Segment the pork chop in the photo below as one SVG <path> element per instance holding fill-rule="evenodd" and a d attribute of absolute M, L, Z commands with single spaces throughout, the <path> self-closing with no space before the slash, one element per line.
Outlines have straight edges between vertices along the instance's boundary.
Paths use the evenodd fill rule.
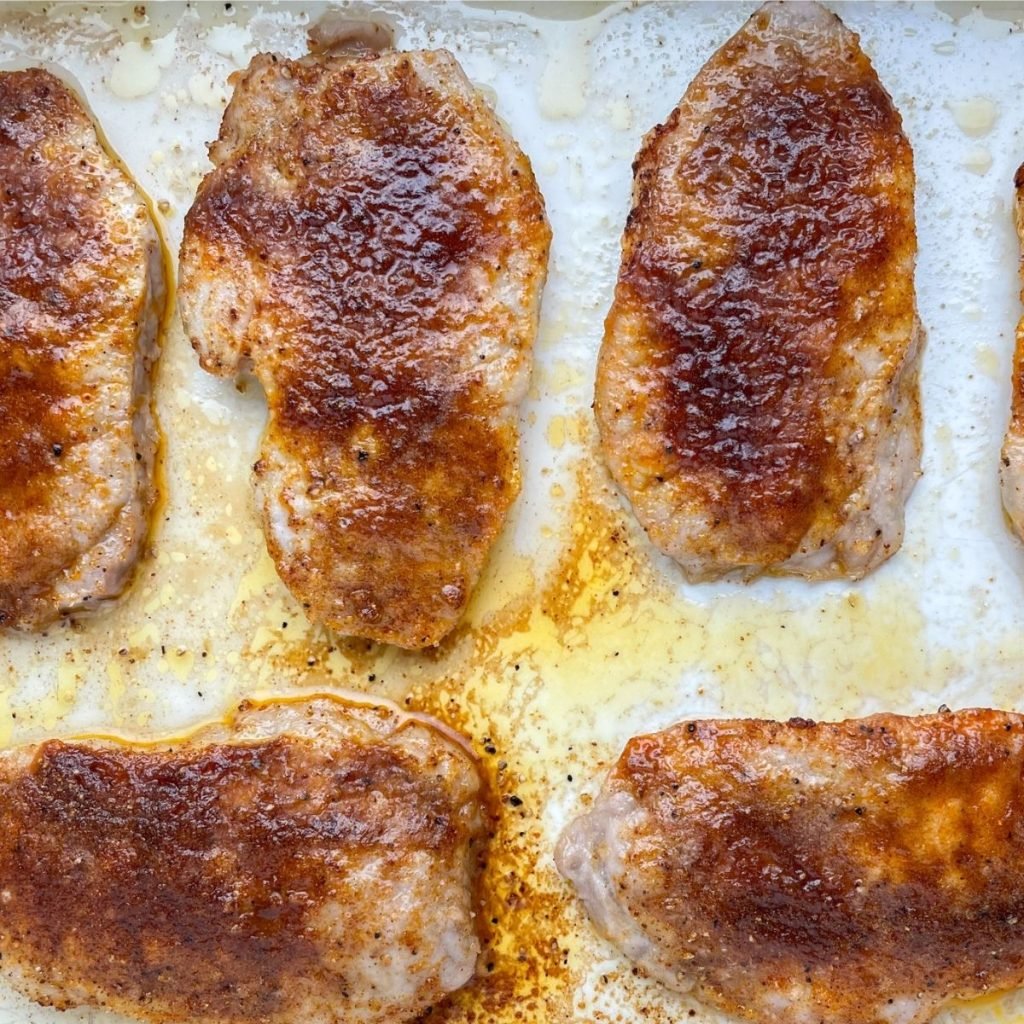
<path fill-rule="evenodd" d="M 436 644 L 459 620 L 519 486 L 517 408 L 526 392 L 550 237 L 544 209 L 529 163 L 449 53 L 429 51 L 387 54 L 355 60 L 316 55 L 296 61 L 258 55 L 239 79 L 211 155 L 216 168 L 205 178 L 186 220 L 180 267 L 180 307 L 186 330 L 207 371 L 231 377 L 250 364 L 268 396 L 269 418 L 254 476 L 268 548 L 282 579 L 315 620 L 344 633 L 415 648 Z"/>
<path fill-rule="evenodd" d="M 150 400 L 150 377 L 165 300 L 161 244 L 145 198 L 102 142 L 80 99 L 54 75 L 39 69 L 0 73 L 0 626 L 37 630 L 70 613 L 92 610 L 124 591 L 145 543 L 155 491 L 154 470 L 158 437 Z"/>
<path fill-rule="evenodd" d="M 226 724 L 208 726 L 183 742 L 135 744 L 103 738 L 46 742 L 0 754 L 0 963 L 7 978 L 37 1002 L 58 1007 L 99 1006 L 146 1021 L 200 1024 L 391 1024 L 413 1017 L 473 976 L 479 945 L 474 923 L 476 861 L 482 834 L 479 776 L 472 756 L 434 723 L 399 713 L 396 708 L 349 704 L 334 698 L 319 698 L 244 704 Z"/>
<path fill-rule="evenodd" d="M 1018 324 L 1011 382 L 1011 416 L 1001 454 L 1000 479 L 1003 504 L 1013 529 L 1017 536 L 1024 539 L 1024 317 Z M 1016 191 L 1015 218 L 1018 234 L 1024 255 L 1024 164 L 1016 172 L 1014 184 Z M 1024 277 L 1024 258 L 1020 265 L 1020 272 Z"/>
<path fill-rule="evenodd" d="M 861 577 L 895 552 L 902 542 L 905 502 L 919 474 L 921 441 L 918 371 L 922 334 L 915 307 L 914 274 L 916 251 L 913 157 L 896 110 L 854 35 L 832 14 L 814 3 L 768 3 L 706 63 L 666 122 L 647 134 L 635 164 L 633 203 L 623 238 L 620 272 L 599 358 L 595 406 L 605 460 L 654 544 L 679 562 L 690 581 L 773 572 L 816 578 Z"/>
<path fill-rule="evenodd" d="M 834 724 L 745 720 L 688 722 L 630 741 L 591 809 L 567 828 L 555 856 L 561 872 L 574 884 L 598 930 L 658 980 L 728 1013 L 768 1024 L 925 1024 L 950 1000 L 1013 988 L 1024 980 L 1024 717 L 999 711 L 971 710 L 913 718 L 886 714 Z"/>

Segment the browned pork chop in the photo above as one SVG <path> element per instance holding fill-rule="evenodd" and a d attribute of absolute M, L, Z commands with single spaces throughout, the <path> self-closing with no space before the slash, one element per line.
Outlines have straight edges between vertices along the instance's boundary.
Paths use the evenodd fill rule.
<path fill-rule="evenodd" d="M 149 1021 L 201 1024 L 393 1024 L 421 1013 L 472 977 L 479 946 L 474 920 L 476 861 L 482 834 L 479 776 L 472 755 L 435 726 L 387 707 L 363 706 L 324 697 L 244 705 L 226 724 L 207 727 L 183 743 L 132 744 L 104 739 L 48 742 L 0 754 L 0 953 L 3 973 L 34 1000 L 59 1007 L 99 1006 Z"/>
<path fill-rule="evenodd" d="M 918 366 L 922 335 L 915 308 L 914 174 L 911 151 L 896 111 L 853 33 L 817 3 L 770 3 L 761 8 L 705 65 L 665 124 L 648 133 L 635 164 L 633 205 L 624 235 L 620 274 L 599 360 L 595 407 L 605 459 L 653 542 L 679 562 L 690 581 L 771 571 L 817 578 L 864 575 L 893 553 L 902 543 L 905 502 L 920 472 Z"/>
<path fill-rule="evenodd" d="M 457 623 L 519 487 L 517 406 L 525 395 L 550 237 L 543 204 L 527 160 L 448 52 L 394 53 L 353 61 L 318 56 L 294 61 L 259 55 L 238 81 L 211 156 L 216 166 L 203 182 L 187 218 L 181 254 L 180 306 L 185 326 L 206 370 L 231 377 L 250 362 L 268 397 L 269 420 L 254 473 L 268 547 L 283 580 L 315 619 L 341 632 L 415 648 L 437 643 Z"/>
<path fill-rule="evenodd" d="M 662 982 L 732 1014 L 769 1024 L 924 1024 L 948 1001 L 1011 988 L 1024 981 L 1024 717 L 999 711 L 972 710 L 912 718 L 886 714 L 834 724 L 745 720 L 689 722 L 630 741 L 592 809 L 569 826 L 557 850 L 558 867 L 577 889 L 599 931 Z"/>
<path fill-rule="evenodd" d="M 1018 324 L 1011 382 L 1011 418 L 1003 444 L 1000 471 L 1000 478 L 1003 504 L 1015 533 L 1024 540 L 1024 317 Z M 1016 172 L 1014 184 L 1016 191 L 1015 217 L 1018 234 L 1024 255 L 1024 164 Z M 1024 277 L 1024 257 L 1019 271 Z"/>
<path fill-rule="evenodd" d="M 150 371 L 156 356 L 156 337 L 165 302 L 161 245 L 145 198 L 102 143 L 78 96 L 48 71 L 0 72 L 0 626 L 41 629 L 64 614 L 92 609 L 123 591 L 144 545 L 154 496 L 153 475 L 158 436 L 150 404 Z"/>

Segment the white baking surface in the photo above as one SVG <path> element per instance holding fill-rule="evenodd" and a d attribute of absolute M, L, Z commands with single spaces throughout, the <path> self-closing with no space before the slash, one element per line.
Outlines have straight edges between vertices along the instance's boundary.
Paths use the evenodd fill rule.
<path fill-rule="evenodd" d="M 272 572 L 251 505 L 248 477 L 265 411 L 258 385 L 239 390 L 201 373 L 175 319 L 166 337 L 157 386 L 159 414 L 167 437 L 167 502 L 148 558 L 128 599 L 101 618 L 39 638 L 0 636 L 0 744 L 100 727 L 152 736 L 219 715 L 244 692 L 342 685 L 392 697 L 435 712 L 472 735 L 494 781 L 504 806 L 488 881 L 496 921 L 477 984 L 431 1021 L 719 1021 L 720 1016 L 631 975 L 629 966 L 593 934 L 553 870 L 550 851 L 558 831 L 631 735 L 689 715 L 846 717 L 881 709 L 925 713 L 942 704 L 1024 707 L 1024 548 L 1008 535 L 998 500 L 997 457 L 1007 415 L 1013 328 L 1020 311 L 1011 211 L 1013 169 L 1024 159 L 1024 31 L 1020 4 L 832 5 L 861 39 L 901 112 L 917 158 L 920 310 L 929 338 L 923 366 L 925 473 L 909 503 L 906 545 L 892 561 L 859 585 L 770 581 L 690 587 L 643 539 L 598 466 L 590 408 L 596 351 L 617 268 L 619 236 L 629 202 L 631 163 L 643 132 L 665 118 L 703 62 L 746 18 L 753 4 L 378 4 L 348 8 L 394 24 L 400 47 L 445 46 L 454 52 L 531 156 L 555 232 L 533 387 L 524 408 L 524 491 L 464 626 L 435 653 L 415 655 L 340 640 L 310 625 Z M 229 91 L 225 78 L 261 49 L 298 55 L 324 4 L 61 4 L 0 6 L 0 66 L 47 61 L 75 77 L 114 147 L 164 214 L 173 250 Z M 38 1009 L 0 986 L 1 1024 L 113 1022 L 109 1013 Z M 948 1010 L 941 1021 L 1024 1021 L 1024 996 L 1010 995 Z"/>

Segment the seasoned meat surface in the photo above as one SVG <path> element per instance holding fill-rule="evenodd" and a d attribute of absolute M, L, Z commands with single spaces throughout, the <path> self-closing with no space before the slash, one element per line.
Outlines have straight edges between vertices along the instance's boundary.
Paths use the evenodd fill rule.
<path fill-rule="evenodd" d="M 9 980 L 39 1002 L 60 1007 L 96 1005 L 148 1021 L 200 1024 L 391 1024 L 411 1018 L 472 977 L 479 945 L 474 923 L 476 861 L 482 830 L 479 777 L 471 754 L 435 726 L 387 707 L 360 706 L 325 697 L 243 705 L 227 724 L 208 727 L 183 742 L 140 745 L 104 739 L 48 742 L 0 754 L 0 963 Z"/>
<path fill-rule="evenodd" d="M 686 722 L 630 741 L 593 806 L 566 829 L 555 857 L 562 873 L 573 882 L 598 930 L 656 978 L 729 1013 L 768 1024 L 924 1024 L 948 1001 L 1014 987 L 1024 982 L 1024 717 L 994 710 L 970 710 L 915 718 L 885 714 L 836 724 L 747 720 Z"/>
<path fill-rule="evenodd" d="M 459 619 L 519 486 L 517 408 L 526 391 L 550 237 L 541 197 L 527 160 L 449 54 L 437 51 L 387 54 L 353 61 L 318 56 L 293 61 L 258 55 L 239 80 L 211 155 L 216 167 L 203 182 L 187 219 L 181 254 L 180 308 L 187 330 L 206 370 L 232 377 L 250 362 L 266 392 L 270 415 L 254 477 L 268 546 L 282 579 L 315 619 L 345 633 L 415 648 L 437 643 Z"/>
<path fill-rule="evenodd" d="M 922 335 L 915 308 L 914 271 L 916 251 L 913 157 L 898 114 L 853 33 L 817 3 L 769 3 L 707 62 L 667 121 L 648 134 L 634 166 L 633 206 L 625 229 L 619 278 L 599 358 L 595 405 L 605 460 L 655 545 L 677 560 L 691 581 L 771 571 L 817 578 L 862 576 L 892 554 L 902 542 L 905 502 L 920 471 L 918 366 Z"/>
<path fill-rule="evenodd" d="M 1003 504 L 1015 533 L 1024 540 L 1024 317 L 1018 324 L 1011 382 L 1011 416 L 1002 451 L 1000 478 Z M 1016 192 L 1015 217 L 1017 230 L 1024 255 L 1024 164 L 1016 172 L 1014 184 Z M 1024 258 L 1021 259 L 1020 272 L 1024 277 Z"/>
<path fill-rule="evenodd" d="M 51 72 L 33 69 L 0 73 L 0 626 L 39 630 L 65 614 L 93 609 L 123 591 L 144 545 L 154 496 L 153 476 L 157 434 L 150 402 L 150 376 L 165 298 L 161 245 L 146 201 L 116 159 L 106 151 L 80 99 Z"/>

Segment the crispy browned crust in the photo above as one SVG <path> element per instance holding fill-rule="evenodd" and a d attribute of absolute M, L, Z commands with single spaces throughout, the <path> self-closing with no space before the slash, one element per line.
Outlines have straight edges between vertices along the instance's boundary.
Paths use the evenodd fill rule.
<path fill-rule="evenodd" d="M 143 201 L 115 160 L 105 151 L 80 100 L 57 77 L 39 68 L 0 74 L 0 625 L 40 628 L 67 611 L 80 610 L 119 593 L 142 546 L 155 493 L 151 474 L 156 437 L 148 406 L 147 375 L 155 353 L 149 350 L 163 298 L 162 282 L 148 277 L 158 244 Z M 133 416 L 139 420 L 135 448 L 129 439 L 116 445 L 117 459 L 94 465 L 104 434 L 131 433 Z M 126 501 L 108 495 L 126 478 Z M 106 546 L 107 553 L 92 561 L 88 548 Z"/>
<path fill-rule="evenodd" d="M 340 736 L 297 735 L 290 727 L 261 739 L 230 740 L 236 721 L 275 712 L 274 705 L 242 705 L 239 715 L 181 744 L 134 746 L 112 741 L 46 742 L 37 747 L 7 752 L 0 764 L 0 950 L 4 969 L 34 999 L 57 1006 L 100 1005 L 149 1021 L 215 1022 L 219 1024 L 344 1020 L 377 1021 L 371 996 L 346 979 L 346 963 L 376 957 L 386 1020 L 387 980 L 392 961 L 432 956 L 421 920 L 434 906 L 402 907 L 400 894 L 412 857 L 424 853 L 439 865 L 439 885 L 454 877 L 481 830 L 475 764 L 460 744 L 412 719 L 403 727 L 423 732 L 416 745 L 403 745 L 402 726 L 384 728 L 392 712 L 319 700 L 309 703 L 306 715 L 353 719 Z M 416 1001 L 418 989 L 443 996 L 442 982 L 420 965 L 403 984 Z M 399 948 L 391 950 L 380 934 L 389 916 L 404 917 Z M 304 704 L 283 701 L 285 714 L 302 716 Z M 452 902 L 447 891 L 436 903 Z"/>
<path fill-rule="evenodd" d="M 186 221 L 182 255 L 183 316 L 206 369 L 224 373 L 222 361 L 196 325 L 193 296 L 205 276 L 251 273 L 259 282 L 258 297 L 241 346 L 267 391 L 271 419 L 256 472 L 270 551 L 283 579 L 315 618 L 343 632 L 416 648 L 437 642 L 458 620 L 519 485 L 516 406 L 522 395 L 522 370 L 531 350 L 550 234 L 530 164 L 478 97 L 463 89 L 461 72 L 449 54 L 392 54 L 351 63 L 258 57 L 236 90 L 266 120 L 252 137 L 237 145 L 239 114 L 229 108 L 214 154 L 220 164 L 204 181 Z M 529 262 L 521 309 L 499 311 L 494 298 L 517 258 Z M 274 112 L 273 87 L 259 81 L 282 75 L 289 77 L 288 116 Z M 287 466 L 302 466 L 306 480 L 292 479 Z M 282 177 L 267 188 L 266 166 Z M 423 78 L 425 66 L 440 77 L 432 84 Z"/>
<path fill-rule="evenodd" d="M 886 714 L 840 723 L 699 720 L 629 741 L 608 786 L 631 794 L 648 815 L 627 853 L 625 899 L 650 934 L 664 942 L 681 975 L 694 979 L 699 995 L 726 1010 L 764 1022 L 824 1020 L 837 1024 L 876 1024 L 886 1006 L 908 997 L 920 1001 L 916 1013 L 894 1009 L 892 1020 L 927 1020 L 945 1000 L 1013 987 L 1024 981 L 1024 718 L 987 709 L 912 718 Z M 808 991 L 798 1008 L 768 1012 L 770 993 L 787 994 L 792 984 Z"/>
<path fill-rule="evenodd" d="M 1024 539 L 1024 318 L 1020 319 L 1017 329 L 1011 380 L 1011 401 L 1010 420 L 1001 455 L 1000 475 L 1003 503 L 1013 529 L 1020 538 Z M 1014 186 L 1016 191 L 1015 212 L 1015 221 L 1021 248 L 1020 274 L 1024 281 L 1024 164 L 1015 173 Z"/>
<path fill-rule="evenodd" d="M 46 163 L 39 152 L 49 138 L 63 134 L 66 122 L 88 124 L 87 116 L 71 93 L 48 72 L 35 69 L 0 76 L 0 176 L 3 180 L 5 219 L 24 242 L 15 257 L 0 261 L 0 294 L 7 304 L 21 300 L 55 315 L 57 322 L 43 336 L 30 316 L 23 327 L 17 323 L 7 326 L 0 351 L 0 417 L 5 439 L 0 448 L 0 477 L 4 482 L 4 510 L 12 513 L 45 500 L 45 493 L 60 464 L 53 445 L 75 431 L 77 414 L 86 421 L 87 408 L 69 406 L 59 347 L 115 311 L 99 277 L 88 277 L 74 284 L 70 290 L 64 287 L 67 268 L 82 255 L 94 259 L 110 244 L 102 203 L 85 190 L 83 179 L 64 163 Z"/>
<path fill-rule="evenodd" d="M 648 134 L 635 163 L 634 199 L 623 239 L 621 270 L 600 356 L 596 408 L 606 459 L 655 543 L 678 558 L 693 579 L 778 566 L 799 551 L 802 541 L 825 545 L 843 525 L 848 503 L 874 467 L 858 462 L 861 434 L 885 430 L 894 409 L 882 407 L 880 423 L 855 422 L 857 387 L 882 395 L 897 380 L 915 333 L 913 266 L 915 250 L 912 154 L 898 114 L 853 34 L 815 5 L 801 5 L 818 27 L 794 30 L 801 8 L 770 4 L 758 13 L 706 63 L 667 122 Z M 861 575 L 862 567 L 837 565 L 838 574 Z"/>

